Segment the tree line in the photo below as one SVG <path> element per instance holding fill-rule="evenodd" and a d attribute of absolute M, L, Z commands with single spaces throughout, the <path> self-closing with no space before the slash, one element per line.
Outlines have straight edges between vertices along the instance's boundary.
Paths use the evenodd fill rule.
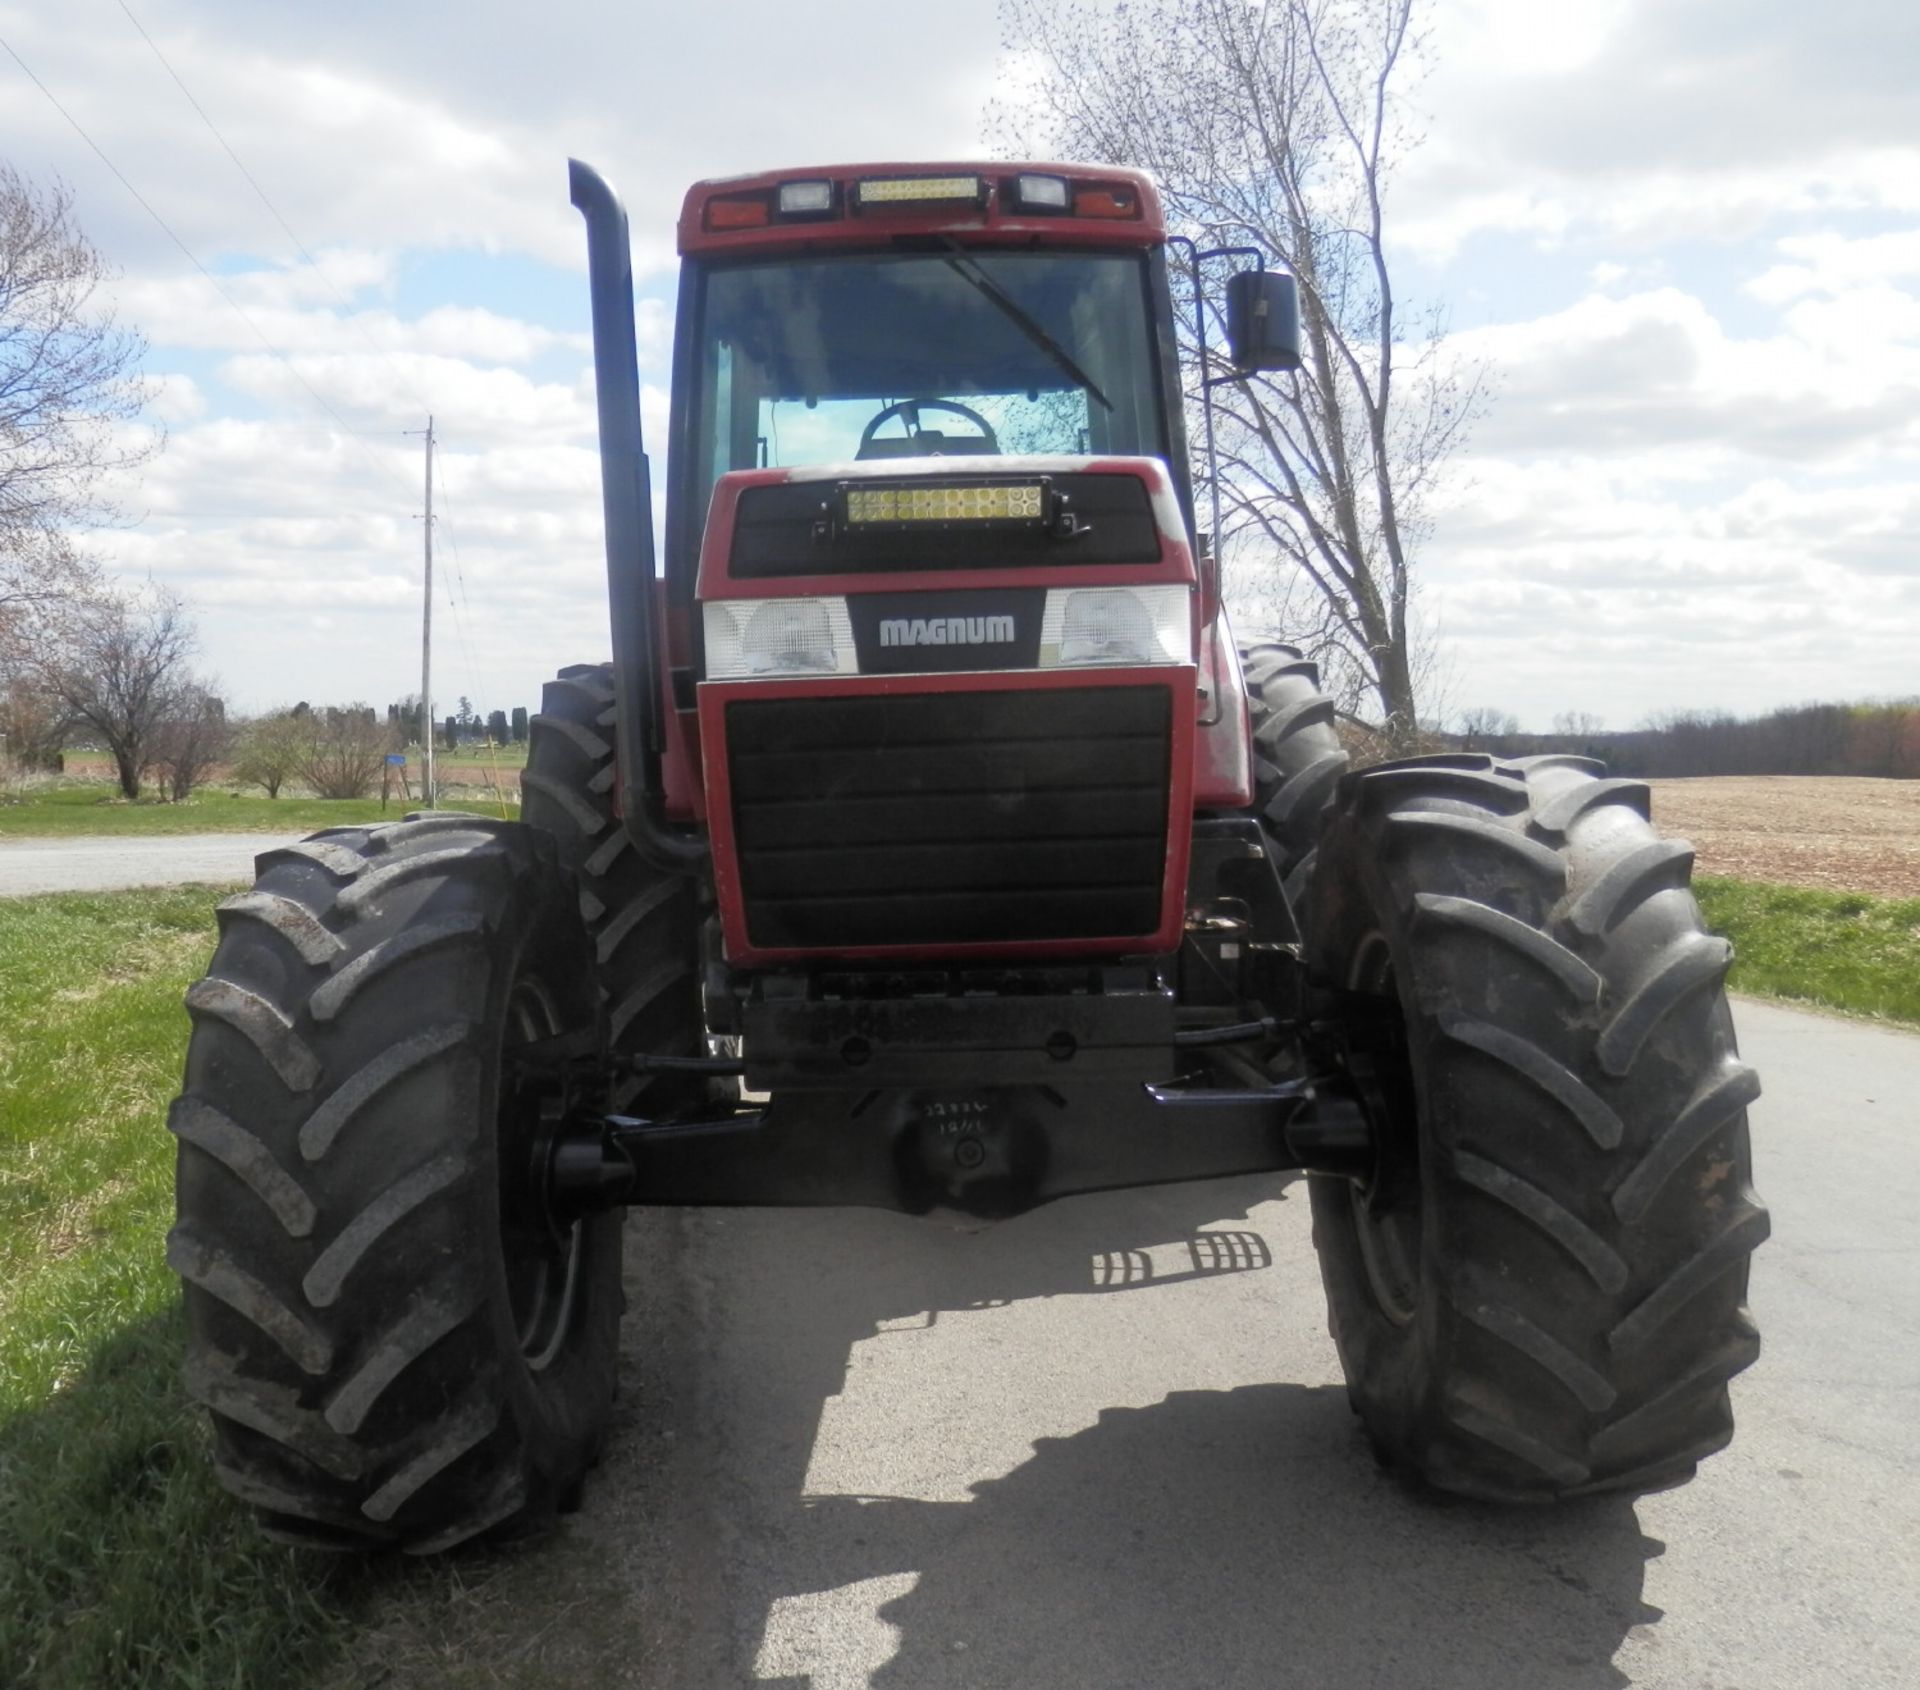
<path fill-rule="evenodd" d="M 1650 778 L 1722 775 L 1839 776 L 1920 779 L 1920 697 L 1901 700 L 1802 704 L 1744 718 L 1720 711 L 1666 712 L 1631 730 L 1608 732 L 1596 718 L 1580 715 L 1559 716 L 1552 734 L 1521 734 L 1513 718 L 1493 709 L 1465 711 L 1453 740 L 1459 747 L 1508 755 L 1567 751 L 1603 760 L 1614 774 Z"/>
<path fill-rule="evenodd" d="M 530 718 L 526 707 L 514 706 L 510 711 L 495 709 L 483 713 L 475 709 L 466 696 L 459 697 L 456 711 L 445 716 L 439 724 L 438 747 L 452 752 L 464 744 L 482 743 L 500 746 L 527 742 Z M 388 721 L 411 736 L 415 743 L 425 743 L 419 695 L 411 694 L 387 708 Z"/>

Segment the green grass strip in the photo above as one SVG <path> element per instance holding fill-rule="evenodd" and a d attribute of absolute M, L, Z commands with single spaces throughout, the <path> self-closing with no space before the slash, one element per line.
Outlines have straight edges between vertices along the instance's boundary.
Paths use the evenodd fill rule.
<path fill-rule="evenodd" d="M 1731 939 L 1737 956 L 1729 983 L 1734 990 L 1920 1026 L 1920 899 L 1889 900 L 1859 894 L 1701 877 L 1694 885 L 1709 927 Z"/>
<path fill-rule="evenodd" d="M 110 784 L 77 784 L 52 787 L 15 800 L 0 800 L 0 838 L 93 835 L 140 835 L 233 832 L 267 832 L 298 835 L 333 826 L 396 821 L 419 807 L 418 801 L 395 795 L 383 813 L 378 799 L 336 801 L 290 797 L 274 800 L 209 788 L 178 805 L 147 797 L 128 804 Z M 443 806 L 498 818 L 501 809 L 490 793 L 443 802 Z M 508 816 L 518 816 L 517 804 L 507 804 Z"/>
<path fill-rule="evenodd" d="M 0 1685 L 9 1690 L 95 1690 L 101 1686 L 221 1687 L 302 1684 L 330 1658 L 393 1570 L 272 1545 L 215 1482 L 206 1413 L 186 1399 L 180 1384 L 183 1331 L 177 1283 L 162 1259 L 172 1208 L 173 1142 L 164 1125 L 189 1029 L 181 995 L 212 953 L 214 894 L 204 888 L 0 900 Z M 399 1576 L 430 1586 L 432 1573 Z"/>

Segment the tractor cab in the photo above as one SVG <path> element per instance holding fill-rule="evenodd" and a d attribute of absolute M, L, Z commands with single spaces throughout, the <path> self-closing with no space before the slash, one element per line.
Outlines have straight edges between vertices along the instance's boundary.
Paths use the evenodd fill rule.
<path fill-rule="evenodd" d="M 824 172 L 700 184 L 689 192 L 679 226 L 683 266 L 671 456 L 674 466 L 669 578 L 684 575 L 718 477 L 732 471 L 940 458 L 952 469 L 991 468 L 971 460 L 1016 456 L 1149 457 L 1180 467 L 1176 495 L 1191 513 L 1161 210 L 1150 183 L 1133 171 L 1067 174 L 1016 167 L 991 172 L 938 166 Z"/>

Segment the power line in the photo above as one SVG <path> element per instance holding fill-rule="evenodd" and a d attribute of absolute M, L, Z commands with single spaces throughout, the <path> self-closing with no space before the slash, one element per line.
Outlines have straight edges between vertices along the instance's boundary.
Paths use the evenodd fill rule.
<path fill-rule="evenodd" d="M 281 364 L 307 394 L 382 474 L 398 477 L 398 469 L 382 460 L 368 440 L 351 426 L 299 370 L 288 355 L 274 344 L 84 127 L 51 91 L 7 40 L 0 38 L 1 47 L 224 302 L 275 360 Z M 234 162 L 329 289 L 332 284 L 199 105 L 122 0 L 121 7 Z M 454 582 L 445 583 L 469 687 L 478 688 L 460 602 L 454 598 Z M 471 614 L 457 538 L 449 527 L 460 597 Z M 402 373 L 379 347 L 367 342 L 399 377 Z"/>
<path fill-rule="evenodd" d="M 277 360 L 349 439 L 353 440 L 382 474 L 397 475 L 398 471 L 381 460 L 368 441 L 343 418 L 298 369 L 289 356 L 275 345 L 108 155 L 5 39 L 0 37 L 1 46 L 161 230 L 195 268 L 273 358 Z"/>
<path fill-rule="evenodd" d="M 352 314 L 355 308 L 345 294 L 338 288 L 249 169 L 124 0 L 116 0 L 123 11 L 198 116 L 263 205 L 348 316 L 346 320 L 364 342 L 381 359 L 422 410 L 433 409 L 384 348 L 379 346 Z"/>
<path fill-rule="evenodd" d="M 165 55 L 124 0 L 116 2 L 207 129 L 279 227 L 346 314 L 344 319 L 369 349 L 386 365 L 397 381 L 424 410 L 434 409 L 385 349 L 372 339 L 354 314 L 355 307 L 333 281 Z M 470 686 L 477 684 L 462 611 L 471 619 L 472 611 L 457 534 L 448 511 L 442 516 L 453 559 L 452 579 L 444 584 Z M 446 488 L 443 481 L 441 500 L 446 503 Z M 453 597 L 456 582 L 460 598 Z"/>

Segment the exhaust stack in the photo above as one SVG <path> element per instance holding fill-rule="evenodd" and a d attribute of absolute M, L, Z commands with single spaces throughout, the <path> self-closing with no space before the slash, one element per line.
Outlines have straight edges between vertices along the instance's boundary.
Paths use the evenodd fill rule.
<path fill-rule="evenodd" d="M 640 854 L 660 869 L 691 873 L 707 860 L 706 842 L 671 830 L 660 813 L 661 648 L 655 624 L 656 569 L 648 463 L 643 449 L 628 217 L 611 185 L 591 165 L 569 159 L 569 197 L 586 224 L 610 617 L 613 643 L 618 757 L 624 824 Z"/>

